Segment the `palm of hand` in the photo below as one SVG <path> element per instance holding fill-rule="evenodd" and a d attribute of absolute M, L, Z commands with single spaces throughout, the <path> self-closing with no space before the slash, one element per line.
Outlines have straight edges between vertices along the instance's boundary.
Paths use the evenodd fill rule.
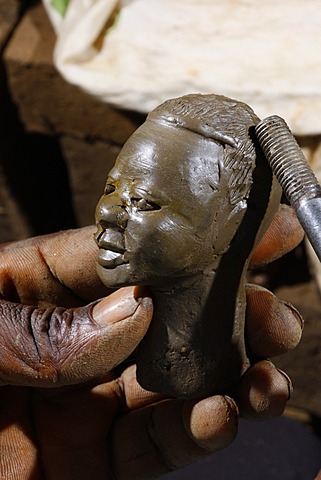
<path fill-rule="evenodd" d="M 203 448 L 188 435 L 184 423 L 184 418 L 194 406 L 195 415 L 202 418 L 198 411 L 202 405 L 172 400 L 157 403 L 161 396 L 143 391 L 135 380 L 135 368 L 131 366 L 126 369 L 121 378 L 93 385 L 84 385 L 73 387 L 63 387 L 57 391 L 34 388 L 6 386 L 2 388 L 1 405 L 2 432 L 1 439 L 1 466 L 2 478 L 41 480 L 48 479 L 72 480 L 76 479 L 113 479 L 153 478 L 189 463 L 208 453 L 208 448 Z M 227 401 L 222 397 L 214 397 L 208 403 L 206 412 L 217 414 L 212 426 L 212 438 L 207 438 L 208 446 L 212 442 L 216 449 L 222 448 L 233 440 L 237 427 L 237 411 L 232 401 Z M 203 432 L 197 432 L 200 441 Z"/>
<path fill-rule="evenodd" d="M 11 359 L 4 354 L 0 364 L 2 384 L 0 402 L 0 477 L 21 480 L 117 479 L 121 480 L 154 478 L 187 464 L 211 451 L 216 451 L 228 445 L 236 436 L 238 411 L 247 418 L 270 418 L 281 413 L 288 397 L 289 384 L 286 377 L 265 360 L 259 361 L 248 372 L 235 391 L 230 393 L 237 400 L 238 408 L 232 398 L 225 396 L 215 396 L 198 401 L 179 401 L 144 391 L 136 381 L 134 364 L 124 369 L 121 363 L 130 356 L 147 330 L 152 315 L 151 302 L 137 303 L 126 312 L 122 298 L 134 297 L 132 288 L 129 293 L 120 293 L 113 302 L 103 300 L 92 319 L 89 314 L 87 327 L 93 331 L 91 341 L 84 341 L 79 329 L 73 334 L 73 321 L 67 324 L 70 335 L 61 340 L 71 346 L 53 367 L 61 375 L 46 378 L 41 366 L 43 342 L 32 335 L 30 318 L 24 316 L 23 332 L 27 354 L 30 340 L 39 355 L 38 362 L 30 377 L 24 375 L 24 356 L 16 348 L 16 334 L 20 327 L 19 309 L 5 302 L 1 303 L 3 328 L 2 351 L 12 353 Z M 7 247 L 1 253 L 0 290 L 4 299 L 42 307 L 60 305 L 66 307 L 77 307 L 105 294 L 105 289 L 99 284 L 95 271 L 96 250 L 92 237 L 93 230 L 90 228 L 32 240 Z M 265 290 L 253 288 L 248 291 L 248 341 L 258 357 L 280 353 L 279 344 L 284 352 L 298 343 L 301 331 L 296 314 Z M 262 345 L 261 334 L 273 326 L 276 308 L 283 327 L 276 325 L 276 332 Z M 87 351 L 86 362 L 79 362 L 79 352 Z M 296 244 L 299 234 L 296 226 L 296 238 L 292 232 L 292 245 Z M 12 361 L 17 362 L 16 372 L 12 371 Z M 261 307 L 259 325 L 257 313 Z M 50 360 L 56 362 L 51 351 Z M 101 341 L 101 349 L 95 348 Z M 120 321 L 113 323 L 116 316 Z"/>

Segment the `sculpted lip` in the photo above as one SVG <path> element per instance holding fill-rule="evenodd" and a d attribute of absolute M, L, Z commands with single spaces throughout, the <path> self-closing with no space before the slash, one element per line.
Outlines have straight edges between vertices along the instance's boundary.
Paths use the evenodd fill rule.
<path fill-rule="evenodd" d="M 108 268 L 114 268 L 120 265 L 128 263 L 125 259 L 123 253 L 116 252 L 111 250 L 107 250 L 102 248 L 100 248 L 97 260 L 99 264 L 103 267 Z"/>
<path fill-rule="evenodd" d="M 101 239 L 98 244 L 99 246 L 99 252 L 97 260 L 100 265 L 105 268 L 114 268 L 120 265 L 128 263 L 124 257 L 125 250 L 121 247 L 117 245 Z"/>

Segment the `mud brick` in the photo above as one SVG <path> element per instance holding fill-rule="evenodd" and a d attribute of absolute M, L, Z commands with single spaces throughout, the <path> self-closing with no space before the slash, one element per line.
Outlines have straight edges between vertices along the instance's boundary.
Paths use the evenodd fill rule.
<path fill-rule="evenodd" d="M 6 178 L 2 171 L 0 169 L 0 243 L 18 240 L 30 236 L 32 232 L 31 231 L 27 220 L 20 210 L 19 205 L 12 196 L 11 192 L 7 185 Z"/>
<path fill-rule="evenodd" d="M 13 30 L 18 20 L 20 7 L 20 2 L 17 0 L 0 0 L 0 51 L 1 51 L 8 38 L 10 34 Z"/>
<path fill-rule="evenodd" d="M 84 226 L 94 223 L 94 219 L 95 207 L 103 191 L 108 171 L 110 170 L 120 150 L 120 147 L 111 145 L 103 141 L 97 140 L 93 142 L 85 142 L 81 139 L 65 135 L 61 137 L 60 143 L 63 155 L 67 162 L 70 175 L 70 184 L 73 195 L 73 202 L 77 225 Z"/>
<path fill-rule="evenodd" d="M 75 226 L 92 223 L 94 216 L 94 206 L 101 193 L 107 171 L 110 169 L 120 148 L 128 138 L 144 119 L 142 115 L 117 110 L 105 104 L 66 82 L 56 70 L 53 64 L 53 53 L 56 37 L 46 13 L 40 2 L 27 10 L 14 32 L 4 53 L 4 57 L 8 86 L 12 100 L 15 104 L 25 132 L 32 137 L 33 154 L 40 156 L 37 152 L 37 142 L 41 141 L 44 163 L 48 162 L 43 146 L 45 137 L 51 137 L 57 139 L 58 147 L 68 169 L 72 201 L 76 221 Z M 41 187 L 45 199 L 47 186 L 47 191 L 56 186 L 50 186 L 50 179 L 44 170 L 43 176 L 39 175 L 37 192 L 41 206 Z M 73 226 L 73 222 L 62 220 L 61 225 L 55 220 L 51 229 Z M 36 225 L 35 233 L 45 233 L 46 229 L 43 225 Z M 30 168 L 39 169 L 39 161 L 35 163 L 31 157 Z M 31 203 L 36 207 L 36 201 L 31 199 Z M 55 213 L 53 204 L 51 217 Z M 53 167 L 51 159 L 50 172 Z"/>
<path fill-rule="evenodd" d="M 28 227 L 27 223 L 19 210 L 19 206 L 12 196 L 6 178 L 0 166 L 0 242 L 5 242 L 25 237 L 30 233 Z M 7 43 L 19 20 L 20 14 L 20 1 L 16 0 L 0 0 L 0 55 Z M 0 93 L 3 91 L 3 71 L 1 68 L 0 75 Z M 3 109 L 3 96 L 0 94 L 0 107 Z M 0 125 L 4 124 L 0 116 Z M 0 143 L 1 141 L 1 133 L 0 135 Z M 3 150 L 0 148 L 2 154 Z"/>
<path fill-rule="evenodd" d="M 28 131 L 35 131 L 47 134 L 67 134 L 83 138 L 96 138 L 103 139 L 109 143 L 122 145 L 137 126 L 137 121 L 133 121 L 130 115 L 116 110 L 88 95 L 76 87 L 66 83 L 54 67 L 52 61 L 54 47 L 56 39 L 54 32 L 42 4 L 41 3 L 28 10 L 19 24 L 4 54 L 9 83 L 13 98 L 18 106 L 23 123 Z"/>

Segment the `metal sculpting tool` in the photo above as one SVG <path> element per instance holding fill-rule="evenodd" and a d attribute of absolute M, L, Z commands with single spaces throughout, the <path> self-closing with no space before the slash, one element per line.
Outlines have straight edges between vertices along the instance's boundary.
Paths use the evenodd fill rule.
<path fill-rule="evenodd" d="M 297 142 L 285 121 L 277 115 L 273 115 L 264 119 L 256 125 L 255 130 L 259 143 L 273 171 L 290 203 L 293 207 L 296 213 L 297 217 L 303 228 L 320 261 L 321 261 L 321 187 L 315 175 L 306 160 Z"/>

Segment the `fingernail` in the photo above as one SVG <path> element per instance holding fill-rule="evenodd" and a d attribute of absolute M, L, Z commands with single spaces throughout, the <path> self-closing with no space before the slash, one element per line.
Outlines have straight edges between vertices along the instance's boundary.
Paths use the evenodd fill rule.
<path fill-rule="evenodd" d="M 144 289 L 140 287 L 124 287 L 114 292 L 109 296 L 102 300 L 93 307 L 92 315 L 95 322 L 103 326 L 113 324 L 121 321 L 133 315 L 141 301 Z"/>
<path fill-rule="evenodd" d="M 288 400 L 290 399 L 293 392 L 293 386 L 292 382 L 290 378 L 283 370 L 279 369 L 277 369 L 280 374 L 287 380 L 288 388 Z"/>
<path fill-rule="evenodd" d="M 236 414 L 235 417 L 235 422 L 238 423 L 238 419 L 239 411 L 238 407 L 234 399 L 227 395 L 224 395 L 223 397 L 227 404 L 230 410 Z"/>
<path fill-rule="evenodd" d="M 299 324 L 299 326 L 300 324 L 302 331 L 304 326 L 304 322 L 303 318 L 296 308 L 291 304 L 287 302 L 283 301 L 283 304 L 290 309 L 292 313 L 297 320 Z"/>

